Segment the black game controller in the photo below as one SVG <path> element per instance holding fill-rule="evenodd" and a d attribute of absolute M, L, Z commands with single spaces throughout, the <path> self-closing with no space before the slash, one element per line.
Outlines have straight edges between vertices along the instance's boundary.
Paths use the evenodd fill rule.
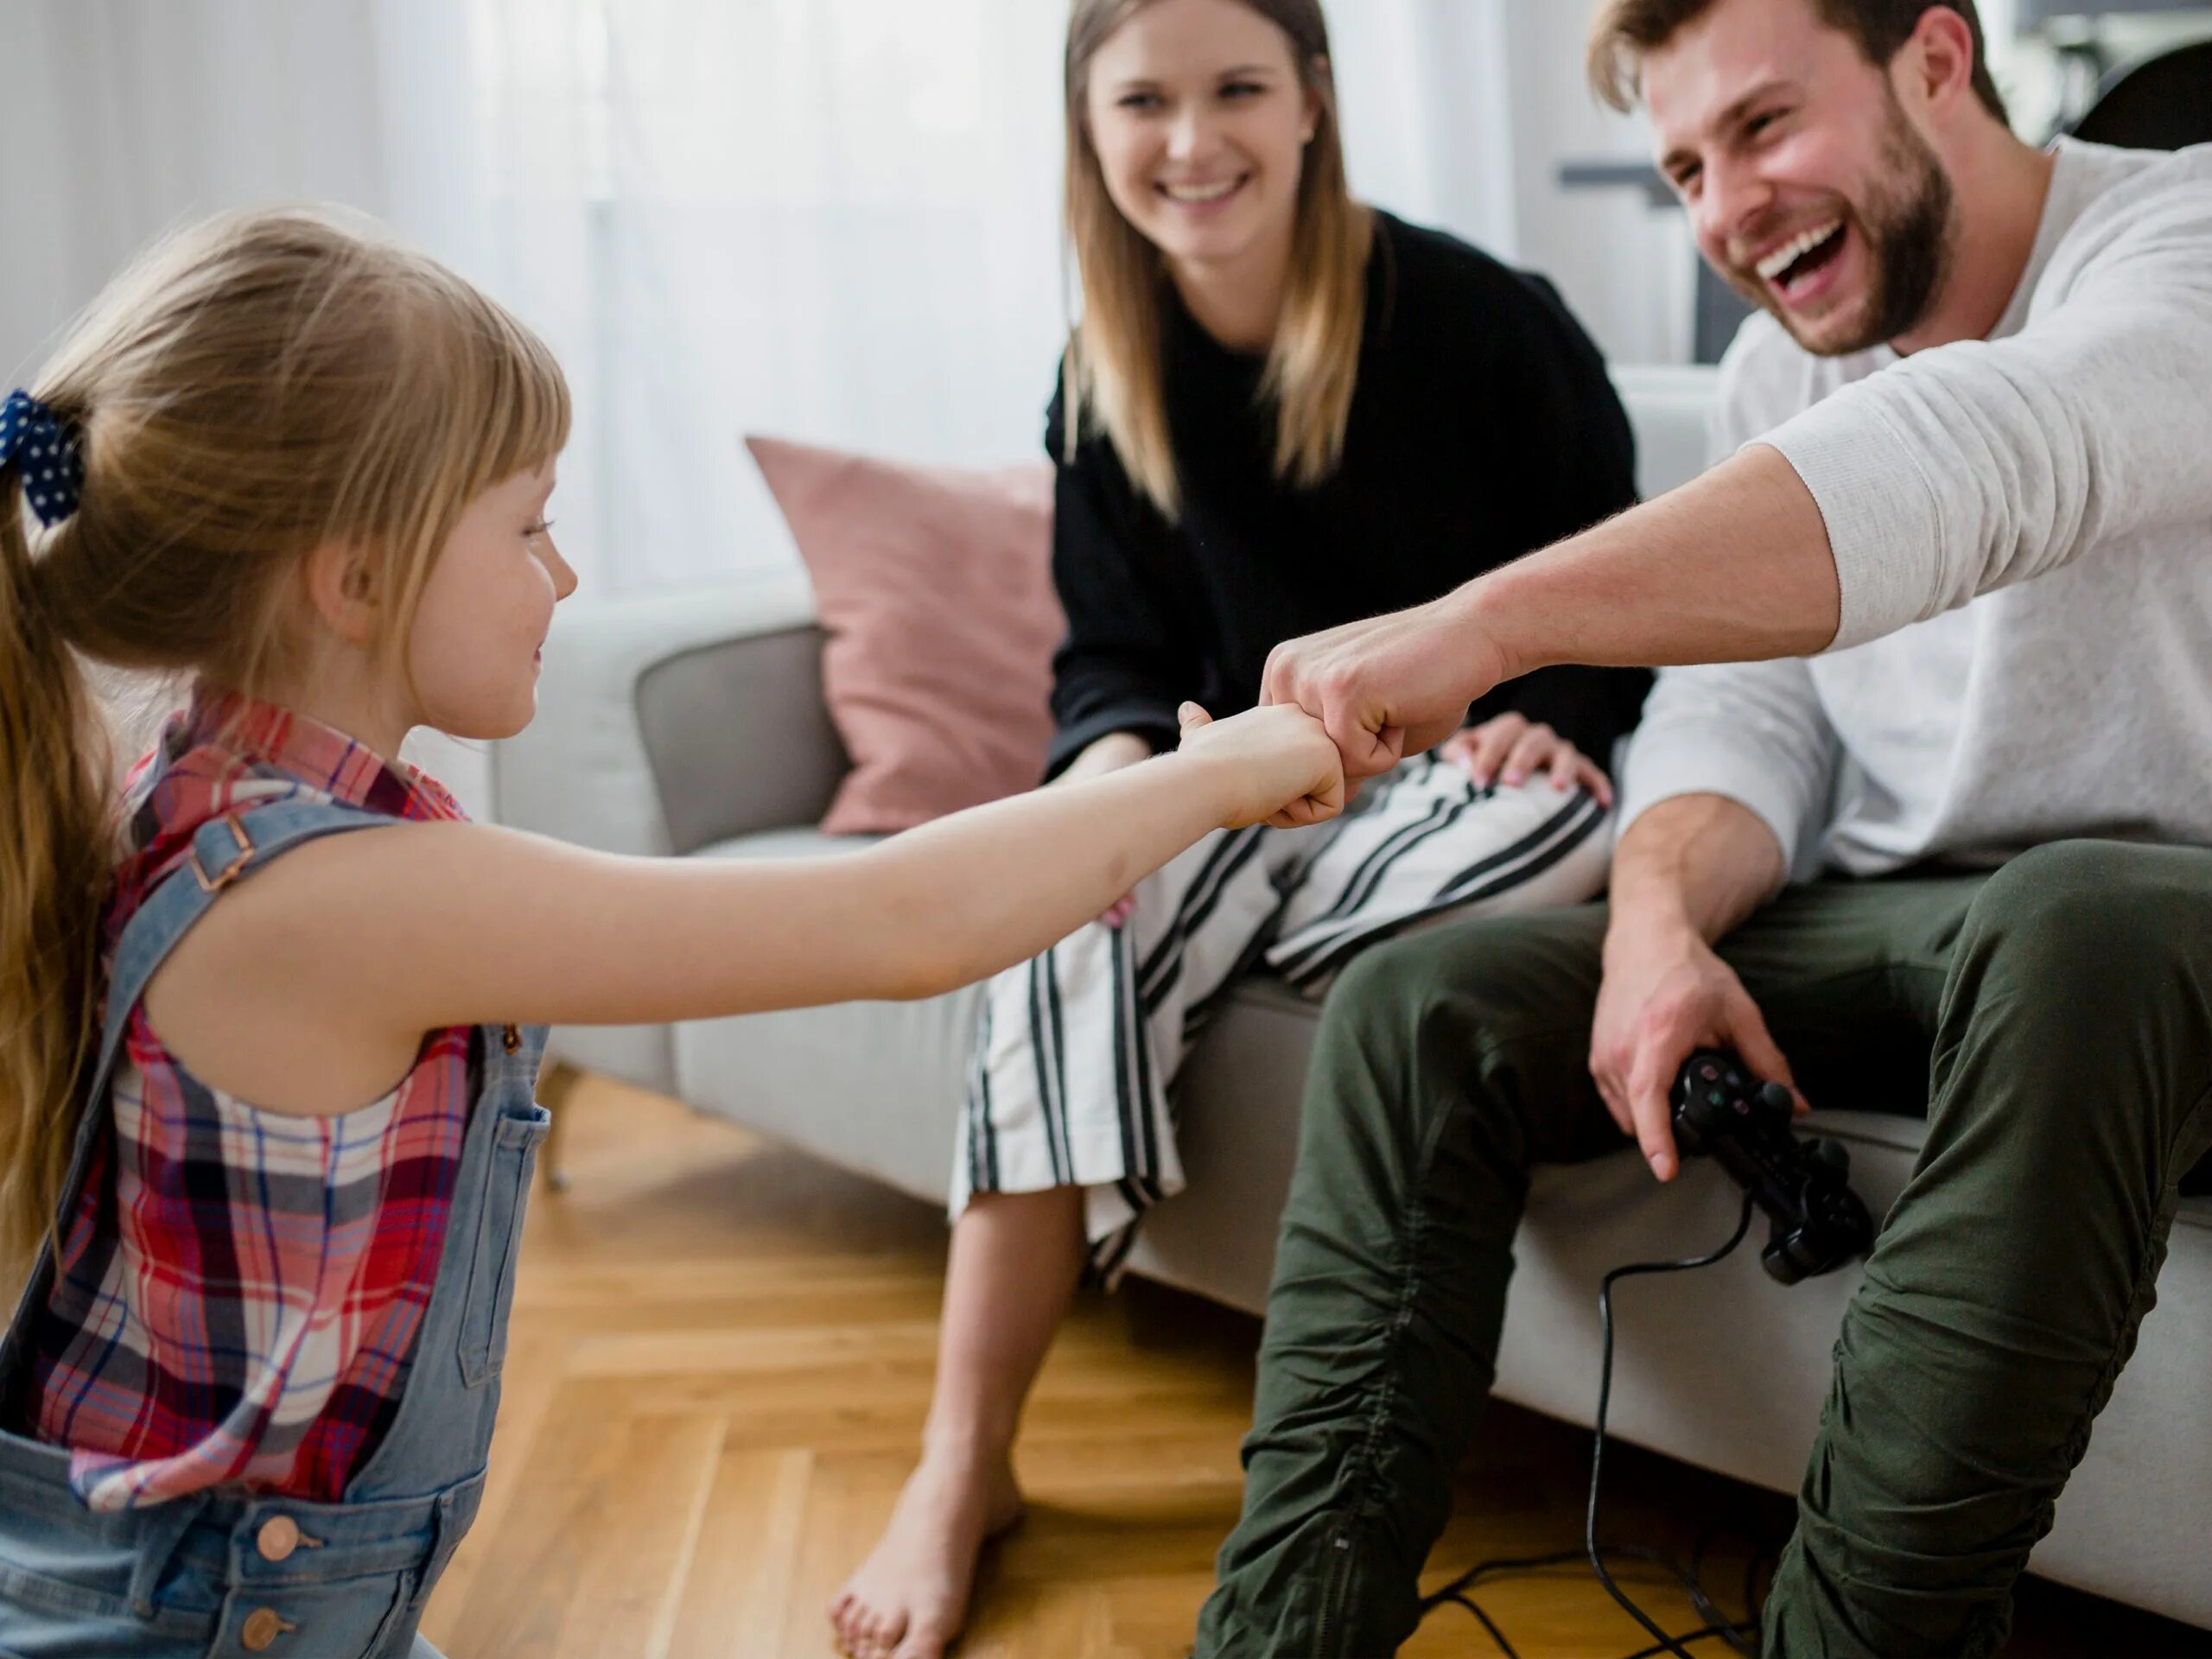
<path fill-rule="evenodd" d="M 1770 1218 L 1773 1226 L 1761 1260 L 1769 1275 L 1785 1285 L 1831 1271 L 1870 1250 L 1874 1230 L 1868 1210 L 1848 1183 L 1849 1154 L 1841 1144 L 1830 1139 L 1798 1140 L 1792 1128 L 1793 1097 L 1787 1087 L 1754 1078 L 1734 1056 L 1714 1049 L 1693 1052 L 1679 1075 L 1671 1097 L 1674 1135 L 1684 1154 L 1710 1154 Z"/>

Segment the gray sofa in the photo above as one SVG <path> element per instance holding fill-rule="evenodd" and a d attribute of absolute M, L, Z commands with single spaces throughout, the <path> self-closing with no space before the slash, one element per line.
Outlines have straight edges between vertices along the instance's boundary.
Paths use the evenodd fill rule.
<path fill-rule="evenodd" d="M 564 607 L 547 645 L 537 722 L 492 754 L 494 812 L 502 822 L 604 849 L 705 858 L 833 855 L 846 849 L 812 829 L 847 763 L 819 694 L 819 634 L 803 577 L 792 576 Z M 919 1004 L 858 1004 L 659 1027 L 557 1031 L 553 1056 L 658 1090 L 922 1197 L 942 1199 L 951 1168 L 955 1116 L 976 997 L 973 989 Z M 2206 1517 L 2212 1506 L 2212 1201 L 2192 1200 L 2176 1228 L 2155 1310 L 2034 1566 L 2048 1576 L 2212 1628 Z M 1784 1290 L 1767 1281 L 1749 1248 L 1711 1272 L 1639 1282 L 1626 1292 L 1611 1426 L 1625 1439 L 1770 1488 L 1794 1491 L 1826 1389 L 1832 1342 L 1857 1269 Z M 1189 1186 L 1145 1228 L 1132 1269 L 1249 1311 L 1262 1309 L 1316 1010 L 1273 983 L 1243 989 L 1192 1058 L 1179 1093 Z M 1602 1270 L 1620 1262 L 1686 1254 L 1726 1236 L 1737 1199 L 1719 1172 L 1700 1162 L 1662 1190 L 1626 1154 L 1586 1167 L 1541 1173 L 1521 1236 L 1497 1392 L 1525 1406 L 1586 1424 L 1594 1408 L 1599 1336 L 1594 1294 Z M 1689 477 L 1701 465 L 1709 378 L 1702 371 L 1628 370 L 1618 376 L 1637 429 L 1646 493 Z M 1839 1110 L 1816 1122 L 1852 1146 L 1857 1181 L 1878 1213 L 1904 1182 L 1920 1131 L 1913 1118 Z"/>

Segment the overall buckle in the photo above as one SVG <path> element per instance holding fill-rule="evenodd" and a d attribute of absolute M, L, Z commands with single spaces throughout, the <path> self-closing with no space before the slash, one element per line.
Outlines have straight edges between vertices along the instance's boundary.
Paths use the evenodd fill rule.
<path fill-rule="evenodd" d="M 244 828 L 236 810 L 224 815 L 223 822 L 227 824 L 239 849 L 224 868 L 211 877 L 202 863 L 195 838 L 190 857 L 191 869 L 203 891 L 211 894 L 219 893 L 236 880 L 253 857 L 257 849 Z"/>

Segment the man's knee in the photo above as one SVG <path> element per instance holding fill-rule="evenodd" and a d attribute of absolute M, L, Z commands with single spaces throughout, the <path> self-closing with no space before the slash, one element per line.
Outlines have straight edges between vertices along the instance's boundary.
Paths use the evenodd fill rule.
<path fill-rule="evenodd" d="M 2175 957 L 2206 953 L 2205 925 L 2212 920 L 2212 894 L 2207 892 L 2205 855 L 2194 850 L 2078 839 L 2046 844 L 2014 858 L 1988 880 L 1969 909 L 1961 955 L 1968 964 L 1995 956 L 2010 969 L 2013 993 L 2043 994 L 2079 1007 L 2107 995 L 2132 1000 L 2145 982 L 2167 979 Z"/>

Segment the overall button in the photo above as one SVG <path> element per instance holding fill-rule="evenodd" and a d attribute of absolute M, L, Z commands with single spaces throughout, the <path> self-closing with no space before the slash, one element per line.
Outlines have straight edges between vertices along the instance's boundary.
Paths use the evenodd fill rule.
<path fill-rule="evenodd" d="M 248 1615 L 241 1626 L 240 1644 L 250 1652 L 262 1652 L 271 1647 L 280 1636 L 295 1630 L 296 1626 L 284 1620 L 271 1608 L 264 1606 L 257 1609 Z"/>
<path fill-rule="evenodd" d="M 288 1516 L 280 1515 L 265 1522 L 258 1530 L 256 1541 L 258 1552 L 264 1560 L 273 1563 L 280 1563 L 287 1560 L 297 1548 L 301 1541 L 301 1534 L 296 1522 Z"/>

